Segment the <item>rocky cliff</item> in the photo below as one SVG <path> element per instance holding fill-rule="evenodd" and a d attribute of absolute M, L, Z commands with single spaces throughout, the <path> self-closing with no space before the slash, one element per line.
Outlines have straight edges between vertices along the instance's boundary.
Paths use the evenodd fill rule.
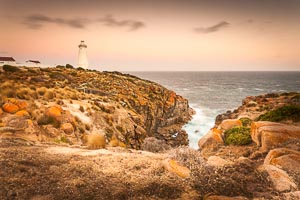
<path fill-rule="evenodd" d="M 242 176 L 249 178 L 247 174 L 250 171 L 264 174 L 269 183 L 269 187 L 273 188 L 272 190 L 277 193 L 264 192 L 259 188 L 253 193 L 254 197 L 258 197 L 264 199 L 300 199 L 300 170 L 300 93 L 292 92 L 294 93 L 268 94 L 248 97 L 244 99 L 241 106 L 233 111 L 229 111 L 216 117 L 215 125 L 204 137 L 200 139 L 198 144 L 201 152 L 201 156 L 207 159 L 208 164 L 216 167 L 233 166 L 239 163 L 244 163 L 247 170 L 241 171 L 239 175 L 233 173 L 233 177 Z"/>
<path fill-rule="evenodd" d="M 0 69 L 0 76 L 1 82 L 0 86 L 1 94 L 0 110 L 1 118 L 1 131 L 7 133 L 7 138 L 12 132 L 30 140 L 65 142 L 72 144 L 80 144 L 82 136 L 94 133 L 100 133 L 105 135 L 107 143 L 139 149 L 145 138 L 154 137 L 164 141 L 170 146 L 187 145 L 188 141 L 187 133 L 180 128 L 191 119 L 192 111 L 187 100 L 158 84 L 127 74 L 116 72 L 100 72 L 93 70 L 76 69 L 59 66 L 55 68 L 35 68 L 6 66 Z"/>

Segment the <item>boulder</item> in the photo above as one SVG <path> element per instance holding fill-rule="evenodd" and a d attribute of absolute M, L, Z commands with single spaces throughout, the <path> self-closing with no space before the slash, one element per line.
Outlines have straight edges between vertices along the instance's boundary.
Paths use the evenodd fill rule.
<path fill-rule="evenodd" d="M 281 192 L 287 192 L 297 188 L 296 184 L 295 184 L 293 179 L 284 171 L 272 165 L 265 164 L 259 167 L 259 171 L 266 171 L 268 174 L 273 184 L 275 190 Z"/>
<path fill-rule="evenodd" d="M 258 121 L 260 122 L 253 122 L 251 125 L 251 137 L 253 141 L 265 151 L 267 151 L 278 146 L 278 145 L 293 139 L 300 139 L 300 127 L 278 123 L 270 122 Z"/>
<path fill-rule="evenodd" d="M 182 166 L 176 161 L 172 159 L 167 159 L 163 161 L 163 163 L 164 169 L 170 172 L 175 174 L 180 177 L 185 178 L 189 177 L 190 175 L 190 170 L 186 167 Z"/>
<path fill-rule="evenodd" d="M 62 114 L 63 109 L 59 106 L 55 105 L 57 106 L 53 106 L 47 109 L 45 113 L 46 116 L 51 117 L 57 120 L 59 120 Z"/>
<path fill-rule="evenodd" d="M 15 113 L 17 116 L 22 116 L 29 117 L 30 119 L 30 117 L 29 113 L 25 110 L 21 110 Z"/>
<path fill-rule="evenodd" d="M 219 126 L 219 127 L 225 131 L 226 131 L 236 126 L 242 126 L 242 122 L 238 119 L 226 119 L 228 120 L 223 120 Z"/>
<path fill-rule="evenodd" d="M 61 125 L 61 129 L 67 134 L 72 134 L 74 132 L 74 128 L 72 124 L 70 123 L 64 123 L 62 124 Z"/>
<path fill-rule="evenodd" d="M 2 107 L 4 111 L 9 113 L 13 114 L 20 110 L 20 108 L 15 104 L 8 102 L 6 103 L 2 106 Z"/>
<path fill-rule="evenodd" d="M 201 151 L 201 153 L 205 154 L 207 153 L 216 151 L 220 145 L 223 145 L 224 143 L 222 136 L 222 131 L 218 129 L 214 128 L 212 128 L 207 134 L 198 141 L 198 145 Z"/>
<path fill-rule="evenodd" d="M 207 161 L 207 164 L 214 167 L 223 167 L 225 165 L 230 165 L 234 163 L 230 161 L 228 161 L 218 156 L 210 156 Z"/>
<path fill-rule="evenodd" d="M 300 177 L 300 152 L 298 151 L 293 150 L 285 148 L 277 148 L 279 149 L 274 149 L 269 152 L 264 161 L 264 165 L 265 164 L 273 165 L 282 169 L 288 172 L 292 172 L 298 174 Z"/>

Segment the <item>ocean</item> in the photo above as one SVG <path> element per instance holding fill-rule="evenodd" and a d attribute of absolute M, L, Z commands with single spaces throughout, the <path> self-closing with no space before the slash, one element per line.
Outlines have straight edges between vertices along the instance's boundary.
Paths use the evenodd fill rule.
<path fill-rule="evenodd" d="M 158 83 L 182 96 L 188 100 L 190 105 L 196 112 L 191 121 L 183 127 L 188 132 L 190 147 L 197 149 L 198 147 L 198 140 L 210 130 L 214 125 L 215 119 L 217 115 L 236 108 L 242 104 L 242 99 L 248 96 L 260 95 L 261 94 L 277 92 L 300 92 L 300 72 L 131 72 L 129 73 L 144 79 L 150 80 Z"/>

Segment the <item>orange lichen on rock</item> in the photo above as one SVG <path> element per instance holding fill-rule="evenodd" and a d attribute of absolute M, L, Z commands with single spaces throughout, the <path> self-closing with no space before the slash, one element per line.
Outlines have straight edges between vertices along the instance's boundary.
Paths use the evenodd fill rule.
<path fill-rule="evenodd" d="M 18 106 L 12 103 L 8 102 L 9 103 L 5 103 L 2 107 L 4 111 L 9 113 L 13 114 L 20 110 Z"/>
<path fill-rule="evenodd" d="M 45 113 L 46 115 L 47 116 L 52 117 L 56 119 L 60 118 L 62 114 L 63 109 L 59 106 L 53 106 L 49 108 L 48 108 Z"/>
<path fill-rule="evenodd" d="M 171 106 L 175 104 L 176 96 L 177 96 L 175 92 L 171 92 L 169 97 L 166 102 L 166 106 L 169 107 L 167 106 Z"/>
<path fill-rule="evenodd" d="M 17 116 L 23 116 L 30 117 L 29 113 L 25 110 L 21 110 L 15 113 Z"/>
<path fill-rule="evenodd" d="M 186 178 L 190 176 L 190 170 L 186 167 L 182 166 L 176 161 L 172 159 L 167 159 L 163 161 L 163 165 L 166 170 L 175 174 L 179 176 L 179 177 Z"/>

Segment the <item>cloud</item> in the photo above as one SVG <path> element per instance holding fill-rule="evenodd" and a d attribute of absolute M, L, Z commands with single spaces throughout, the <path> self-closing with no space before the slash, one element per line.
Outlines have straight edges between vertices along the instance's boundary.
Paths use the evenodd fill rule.
<path fill-rule="evenodd" d="M 24 21 L 24 22 L 29 28 L 34 29 L 38 29 L 42 28 L 45 24 L 51 23 L 55 24 L 64 25 L 74 28 L 82 29 L 86 28 L 87 25 L 94 23 L 101 23 L 105 25 L 105 26 L 116 27 L 127 27 L 129 31 L 134 31 L 139 29 L 145 27 L 145 23 L 141 21 L 133 20 L 119 20 L 115 19 L 112 15 L 108 15 L 102 18 L 94 20 L 89 19 L 77 18 L 72 19 L 56 18 L 46 16 L 46 15 L 35 14 L 33 15 L 27 16 Z"/>
<path fill-rule="evenodd" d="M 97 20 L 107 26 L 114 27 L 126 27 L 130 30 L 128 31 L 134 31 L 139 29 L 145 27 L 145 23 L 140 21 L 132 20 L 119 20 L 119 21 L 115 19 L 112 15 L 108 15 L 104 17 Z"/>
<path fill-rule="evenodd" d="M 194 29 L 195 32 L 200 33 L 206 33 L 204 34 L 209 33 L 216 32 L 228 27 L 229 25 L 230 27 L 230 23 L 225 21 L 222 21 L 214 25 L 207 27 L 199 27 Z"/>
<path fill-rule="evenodd" d="M 85 28 L 88 23 L 90 23 L 90 20 L 86 19 L 72 19 L 54 18 L 43 15 L 35 14 L 36 15 L 31 15 L 25 18 L 25 24 L 27 24 L 29 28 L 36 29 L 38 29 L 44 26 L 45 23 L 52 23 L 57 24 L 71 26 L 69 27 L 81 29 Z"/>

